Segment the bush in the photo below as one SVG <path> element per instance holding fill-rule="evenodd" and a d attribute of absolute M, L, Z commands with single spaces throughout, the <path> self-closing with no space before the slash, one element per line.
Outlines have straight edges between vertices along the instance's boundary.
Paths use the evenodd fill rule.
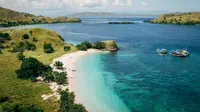
<path fill-rule="evenodd" d="M 25 34 L 21 37 L 23 37 L 23 39 L 29 39 L 29 35 L 27 34 Z"/>
<path fill-rule="evenodd" d="M 13 46 L 12 52 L 24 52 L 26 50 L 30 50 L 34 51 L 36 49 L 36 45 L 34 43 L 24 42 L 26 43 L 22 42 L 18 42 L 20 43 L 14 47 Z"/>
<path fill-rule="evenodd" d="M 80 44 L 76 45 L 76 46 L 78 50 L 87 51 L 87 47 L 85 45 Z"/>
<path fill-rule="evenodd" d="M 54 65 L 57 69 L 63 69 L 63 63 L 59 61 L 56 61 Z"/>
<path fill-rule="evenodd" d="M 0 96 L 0 103 L 2 103 L 8 101 L 10 99 L 6 96 Z"/>
<path fill-rule="evenodd" d="M 97 41 L 96 43 L 95 41 L 93 48 L 98 49 L 105 49 L 105 43 L 103 42 Z"/>
<path fill-rule="evenodd" d="M 0 108 L 1 106 L 0 111 L 1 112 L 19 112 L 20 110 L 20 104 L 8 101 L 6 102 L 2 104 L 1 104 Z"/>
<path fill-rule="evenodd" d="M 26 57 L 23 55 L 23 52 L 20 52 L 17 56 L 18 60 L 22 60 Z"/>
<path fill-rule="evenodd" d="M 15 73 L 16 73 L 18 78 L 31 78 L 35 77 L 34 78 L 39 76 L 48 69 L 47 68 L 47 67 L 40 62 L 35 58 L 29 57 L 31 58 L 25 58 L 22 62 L 20 69 L 16 70 Z"/>
<path fill-rule="evenodd" d="M 33 32 L 30 30 L 30 31 L 31 36 Z"/>
<path fill-rule="evenodd" d="M 88 48 L 86 49 L 92 48 L 92 44 L 90 42 L 86 41 L 85 41 L 80 44 L 82 45 L 84 45 Z"/>
<path fill-rule="evenodd" d="M 38 42 L 38 38 L 37 40 L 34 36 L 32 41 L 34 42 Z"/>
<path fill-rule="evenodd" d="M 7 39 L 5 40 L 10 40 L 11 39 L 9 34 L 7 33 L 0 33 L 0 38 Z"/>
<path fill-rule="evenodd" d="M 2 54 L 1 48 L 0 50 L 0 54 Z"/>
<path fill-rule="evenodd" d="M 44 48 L 44 52 L 47 53 L 53 53 L 54 51 L 54 50 L 51 44 L 49 43 L 46 44 L 46 42 L 43 47 Z"/>
<path fill-rule="evenodd" d="M 27 42 L 26 41 L 24 46 L 26 50 L 30 50 L 34 51 L 36 49 L 36 45 L 32 43 Z"/>
<path fill-rule="evenodd" d="M 57 72 L 53 72 L 54 78 L 56 83 L 57 82 L 59 84 L 63 84 L 67 83 L 67 79 L 66 81 L 67 78 L 66 75 L 67 77 L 67 73 L 65 72 L 60 72 L 62 73 Z"/>
<path fill-rule="evenodd" d="M 70 51 L 71 49 L 71 47 L 69 46 L 64 46 L 64 51 Z"/>
<path fill-rule="evenodd" d="M 28 106 L 28 107 L 18 103 L 11 101 L 5 101 L 7 102 L 2 102 L 4 103 L 0 104 L 0 112 L 43 112 L 45 111 L 41 108 L 34 106 L 36 105 Z"/>
<path fill-rule="evenodd" d="M 5 39 L 4 38 L 0 38 L 0 43 L 5 43 Z"/>

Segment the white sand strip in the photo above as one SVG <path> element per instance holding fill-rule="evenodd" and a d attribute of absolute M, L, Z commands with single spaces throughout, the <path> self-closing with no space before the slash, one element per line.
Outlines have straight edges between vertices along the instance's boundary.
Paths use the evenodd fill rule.
<path fill-rule="evenodd" d="M 78 82 L 75 82 L 75 74 L 77 70 L 74 67 L 74 66 L 76 62 L 80 57 L 91 53 L 100 52 L 109 52 L 107 51 L 102 51 L 94 49 L 90 49 L 87 51 L 79 51 L 72 53 L 66 54 L 60 57 L 53 60 L 53 64 L 57 61 L 59 61 L 63 63 L 64 65 L 63 64 L 64 70 L 62 71 L 67 72 L 68 82 L 68 88 L 70 92 L 75 92 L 75 84 Z M 75 96 L 75 102 L 78 103 L 80 103 L 76 101 L 78 101 Z M 55 68 L 54 69 L 56 72 Z M 76 96 L 76 93 L 75 94 Z"/>

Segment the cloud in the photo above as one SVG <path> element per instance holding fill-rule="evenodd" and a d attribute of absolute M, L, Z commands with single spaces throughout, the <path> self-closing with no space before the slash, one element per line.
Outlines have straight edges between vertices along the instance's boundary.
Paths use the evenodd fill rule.
<path fill-rule="evenodd" d="M 38 9 L 55 9 L 68 8 L 72 8 L 89 7 L 93 8 L 96 7 L 103 7 L 107 5 L 108 4 L 108 0 L 0 0 L 0 3 L 3 4 L 2 6 L 15 9 L 16 8 L 27 8 L 31 9 L 29 8 Z M 11 3 L 13 4 L 10 4 Z"/>
<path fill-rule="evenodd" d="M 146 2 L 145 1 L 141 2 L 142 5 L 146 6 L 150 5 Z"/>
<path fill-rule="evenodd" d="M 132 4 L 132 0 L 127 0 L 127 6 L 132 6 L 133 2 Z"/>
<path fill-rule="evenodd" d="M 127 2 L 125 1 L 123 2 L 119 0 L 114 0 L 112 4 L 114 6 L 132 6 L 132 0 L 127 0 Z"/>
<path fill-rule="evenodd" d="M 114 0 L 113 4 L 111 5 L 118 6 L 123 6 L 126 5 L 118 0 Z"/>

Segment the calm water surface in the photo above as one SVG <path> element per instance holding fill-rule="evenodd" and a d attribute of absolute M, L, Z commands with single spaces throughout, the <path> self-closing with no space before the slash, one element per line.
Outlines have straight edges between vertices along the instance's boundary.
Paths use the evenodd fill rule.
<path fill-rule="evenodd" d="M 101 55 L 99 61 L 102 67 L 97 67 L 90 73 L 95 73 L 102 77 L 104 81 L 98 81 L 104 84 L 104 86 L 99 86 L 99 90 L 100 90 L 106 87 L 107 93 L 117 96 L 123 106 L 122 108 L 127 108 L 132 112 L 200 112 L 200 26 L 191 26 L 169 25 L 164 25 L 143 23 L 142 21 L 150 18 L 83 18 L 83 22 L 74 24 L 69 23 L 65 23 L 46 25 L 33 25 L 28 27 L 38 27 L 38 26 L 50 29 L 55 30 L 62 35 L 66 42 L 76 44 L 86 40 L 91 41 L 111 39 L 116 40 L 120 49 L 118 52 Z M 167 56 L 161 56 L 157 55 L 156 50 L 158 48 L 165 48 L 169 50 L 176 49 L 182 49 L 187 47 L 191 55 L 189 57 L 183 58 Z M 110 21 L 132 21 L 137 22 L 137 24 L 131 25 L 111 25 L 105 24 Z M 85 64 L 86 68 L 94 64 L 95 59 L 91 58 L 91 63 Z M 110 102 L 108 105 L 115 105 L 110 108 L 117 108 L 114 102 Z M 133 46 L 136 42 L 140 46 Z M 87 75 L 90 71 L 88 69 Z M 104 100 L 101 101 L 105 104 Z"/>

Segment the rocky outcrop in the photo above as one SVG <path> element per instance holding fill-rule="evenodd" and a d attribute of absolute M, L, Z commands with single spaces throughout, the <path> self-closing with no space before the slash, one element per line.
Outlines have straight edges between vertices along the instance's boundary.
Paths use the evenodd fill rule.
<path fill-rule="evenodd" d="M 107 40 L 103 41 L 105 44 L 105 50 L 108 51 L 114 51 L 112 52 L 117 51 L 119 50 L 117 43 L 113 40 Z"/>

